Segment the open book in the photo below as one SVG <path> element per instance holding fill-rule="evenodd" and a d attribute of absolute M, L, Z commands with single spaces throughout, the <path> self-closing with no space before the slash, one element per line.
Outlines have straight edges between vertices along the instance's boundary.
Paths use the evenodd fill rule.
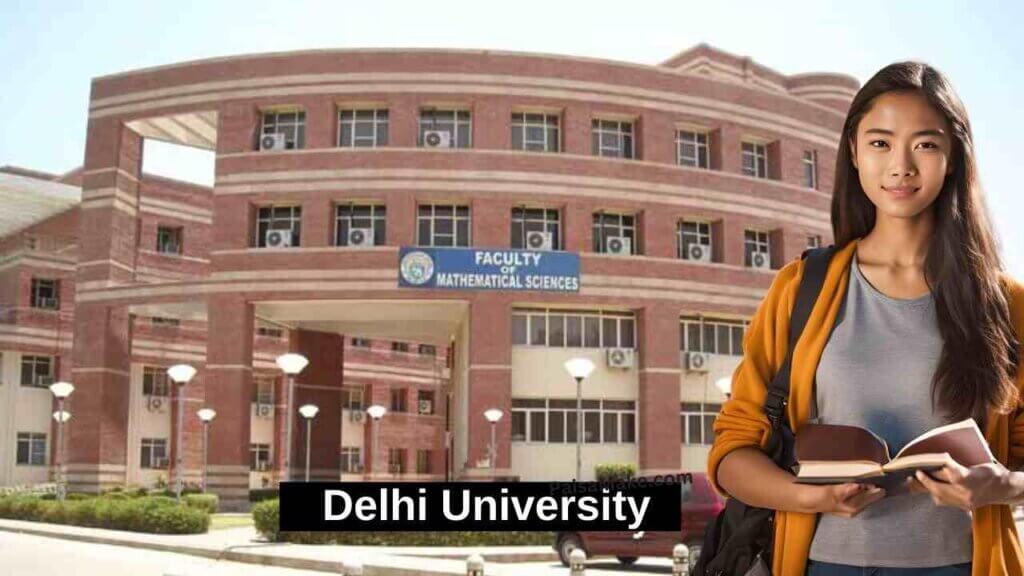
<path fill-rule="evenodd" d="M 995 461 L 987 442 L 973 419 L 969 418 L 962 421 L 931 429 L 911 441 L 891 460 L 887 443 L 867 429 L 854 426 L 821 424 L 805 424 L 796 435 L 795 447 L 797 463 L 797 483 L 826 484 L 857 482 L 891 486 L 894 482 L 913 475 L 917 470 L 939 470 L 952 460 L 966 467 Z"/>

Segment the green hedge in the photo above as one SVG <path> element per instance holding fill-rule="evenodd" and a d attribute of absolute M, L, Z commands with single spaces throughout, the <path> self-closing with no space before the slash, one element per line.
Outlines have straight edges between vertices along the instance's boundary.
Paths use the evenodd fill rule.
<path fill-rule="evenodd" d="M 190 494 L 182 496 L 182 500 L 186 506 L 204 510 L 210 514 L 214 514 L 218 512 L 219 504 L 219 497 L 214 494 Z"/>
<path fill-rule="evenodd" d="M 475 531 L 441 532 L 437 531 L 417 532 L 280 532 L 279 527 L 279 500 L 268 500 L 255 505 L 252 510 L 255 527 L 262 536 L 271 541 L 305 544 L 374 545 L 409 546 L 475 546 L 498 545 L 551 545 L 554 540 L 554 532 L 493 532 Z"/>
<path fill-rule="evenodd" d="M 275 488 L 264 488 L 260 489 L 251 489 L 249 492 L 249 502 L 262 502 L 268 500 L 277 499 L 279 496 L 279 490 Z"/>
<path fill-rule="evenodd" d="M 187 534 L 204 533 L 209 529 L 210 515 L 203 509 L 178 504 L 172 499 L 161 497 L 130 497 L 123 495 L 109 495 L 80 499 L 69 499 L 63 502 L 42 499 L 37 496 L 20 495 L 0 497 L 0 518 L 43 522 L 161 534 Z"/>
<path fill-rule="evenodd" d="M 595 474 L 597 482 L 610 482 L 626 480 L 633 478 L 636 474 L 636 466 L 633 464 L 600 464 L 595 467 Z"/>

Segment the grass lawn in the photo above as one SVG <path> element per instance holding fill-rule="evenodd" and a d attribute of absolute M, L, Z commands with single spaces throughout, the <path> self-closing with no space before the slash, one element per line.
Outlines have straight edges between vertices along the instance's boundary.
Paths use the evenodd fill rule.
<path fill-rule="evenodd" d="M 252 515 L 220 514 L 211 515 L 210 530 L 242 527 L 254 525 Z"/>

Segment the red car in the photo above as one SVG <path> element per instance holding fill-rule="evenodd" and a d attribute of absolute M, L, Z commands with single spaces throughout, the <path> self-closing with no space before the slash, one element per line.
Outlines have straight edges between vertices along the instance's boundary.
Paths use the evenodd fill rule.
<path fill-rule="evenodd" d="M 682 482 L 681 530 L 664 532 L 658 531 L 612 531 L 560 532 L 556 534 L 554 548 L 564 566 L 569 566 L 569 556 L 573 549 L 582 548 L 589 558 L 596 556 L 615 556 L 622 564 L 631 565 L 641 556 L 650 556 L 671 558 L 674 545 L 681 543 L 687 544 L 690 552 L 689 561 L 691 568 L 696 563 L 706 526 L 714 519 L 725 506 L 723 499 L 714 492 L 705 473 L 691 473 L 692 482 Z"/>

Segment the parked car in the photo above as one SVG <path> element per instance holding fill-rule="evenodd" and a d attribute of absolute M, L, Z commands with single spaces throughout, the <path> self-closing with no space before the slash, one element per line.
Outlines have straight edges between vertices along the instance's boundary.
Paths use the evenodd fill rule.
<path fill-rule="evenodd" d="M 692 482 L 681 482 L 681 531 L 608 531 L 562 532 L 556 533 L 553 547 L 564 565 L 569 566 L 570 553 L 576 548 L 582 548 L 589 558 L 597 556 L 615 556 L 622 564 L 631 565 L 641 556 L 665 557 L 671 558 L 674 545 L 681 543 L 687 544 L 690 552 L 689 562 L 692 569 L 698 558 L 706 526 L 714 519 L 725 506 L 723 499 L 715 493 L 704 472 L 695 472 L 691 474 Z"/>

